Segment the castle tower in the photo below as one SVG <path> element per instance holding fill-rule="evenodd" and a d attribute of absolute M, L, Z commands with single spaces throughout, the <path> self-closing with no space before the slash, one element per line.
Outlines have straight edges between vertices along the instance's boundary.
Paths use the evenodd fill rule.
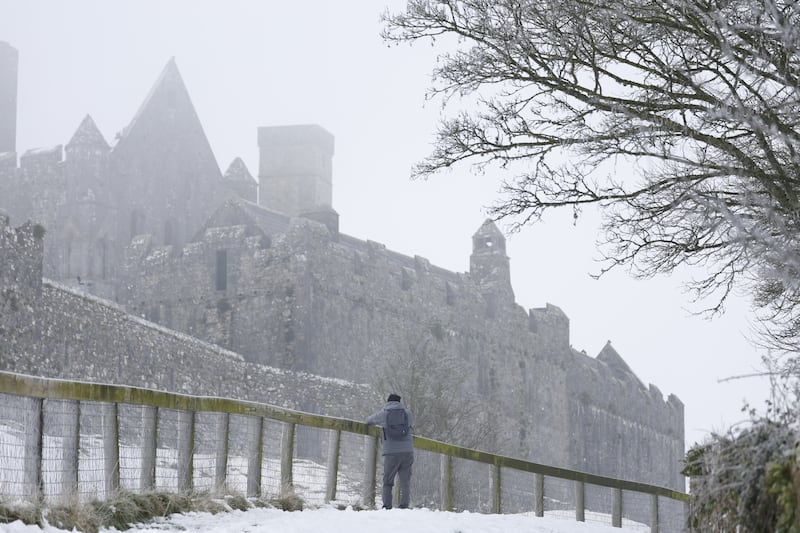
<path fill-rule="evenodd" d="M 109 298 L 113 297 L 112 282 L 115 265 L 119 262 L 121 254 L 117 250 L 115 259 L 115 242 L 118 213 L 109 189 L 107 167 L 110 148 L 91 116 L 86 115 L 65 148 L 64 176 L 66 184 L 65 202 L 60 211 L 60 222 L 53 230 L 54 239 L 47 245 L 50 253 L 54 251 L 60 258 L 59 279 L 91 286 L 94 294 Z"/>
<path fill-rule="evenodd" d="M 495 295 L 513 301 L 513 292 L 510 279 L 510 263 L 506 253 L 506 239 L 491 219 L 487 219 L 473 236 L 473 252 L 470 257 L 470 276 L 482 289 L 484 293 Z"/>
<path fill-rule="evenodd" d="M 18 54 L 17 50 L 5 42 L 0 41 L 0 153 L 11 152 L 16 152 L 16 132 L 17 98 L 18 60 Z"/>
<path fill-rule="evenodd" d="M 332 206 L 332 158 L 334 151 L 334 136 L 318 125 L 293 125 L 289 126 L 264 127 L 258 128 L 258 143 L 260 151 L 259 184 L 259 205 L 292 216 L 296 216 L 309 212 L 318 212 Z"/>

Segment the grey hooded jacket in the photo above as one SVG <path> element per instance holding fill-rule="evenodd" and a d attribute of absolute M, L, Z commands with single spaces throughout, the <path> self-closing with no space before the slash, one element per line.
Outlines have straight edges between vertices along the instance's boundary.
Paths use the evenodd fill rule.
<path fill-rule="evenodd" d="M 401 440 L 388 440 L 384 432 L 382 432 L 382 455 L 402 453 L 413 453 L 413 441 L 412 430 Z M 413 415 L 410 410 L 403 406 L 401 402 L 396 401 L 392 401 L 386 403 L 382 409 L 366 418 L 366 425 L 373 425 L 384 426 L 386 421 L 386 410 L 391 409 L 405 409 L 409 423 L 409 427 L 413 430 L 414 422 Z"/>

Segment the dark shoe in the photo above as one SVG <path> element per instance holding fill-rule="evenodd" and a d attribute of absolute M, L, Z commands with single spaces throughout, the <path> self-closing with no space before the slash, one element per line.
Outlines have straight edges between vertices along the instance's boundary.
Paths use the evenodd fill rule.
<path fill-rule="evenodd" d="M 409 507 L 404 505 L 400 505 L 399 508 L 402 509 L 408 509 Z"/>
<path fill-rule="evenodd" d="M 393 508 L 390 506 L 385 506 L 385 504 L 382 508 L 382 509 L 386 510 L 390 510 Z"/>

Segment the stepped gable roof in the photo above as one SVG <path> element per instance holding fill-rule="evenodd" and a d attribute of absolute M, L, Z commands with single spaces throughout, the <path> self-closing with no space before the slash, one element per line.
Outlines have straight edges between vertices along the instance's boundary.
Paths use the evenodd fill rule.
<path fill-rule="evenodd" d="M 128 153 L 151 158 L 152 165 L 158 168 L 164 168 L 166 157 L 175 161 L 192 161 L 195 166 L 211 171 L 214 177 L 221 182 L 221 173 L 187 89 L 173 56 L 167 63 L 154 85 L 129 124 L 118 136 L 118 141 L 113 150 L 114 154 L 119 158 L 125 158 Z"/>
<path fill-rule="evenodd" d="M 250 183 L 255 184 L 255 180 L 254 178 L 247 168 L 245 163 L 240 157 L 236 157 L 229 166 L 223 177 L 226 181 Z"/>
<path fill-rule="evenodd" d="M 216 209 L 211 216 L 198 231 L 191 240 L 195 242 L 201 240 L 205 232 L 211 228 L 242 225 L 248 228 L 247 235 L 265 235 L 269 236 L 286 231 L 289 226 L 290 217 L 267 209 L 237 197 L 228 200 Z"/>
<path fill-rule="evenodd" d="M 109 146 L 91 116 L 88 113 L 84 118 L 66 146 L 67 149 L 78 147 L 98 147 L 108 150 Z"/>
<path fill-rule="evenodd" d="M 627 381 L 632 379 L 636 381 L 640 387 L 645 388 L 644 385 L 633 372 L 624 360 L 612 346 L 610 339 L 597 356 L 597 360 L 606 364 L 615 376 L 620 380 Z"/>

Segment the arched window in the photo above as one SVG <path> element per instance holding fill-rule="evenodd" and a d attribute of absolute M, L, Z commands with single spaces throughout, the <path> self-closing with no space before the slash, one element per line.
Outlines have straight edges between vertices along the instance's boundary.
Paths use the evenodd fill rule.
<path fill-rule="evenodd" d="M 227 290 L 227 250 L 217 250 L 216 257 L 216 290 Z"/>
<path fill-rule="evenodd" d="M 175 246 L 178 244 L 177 231 L 178 231 L 176 219 L 172 219 L 167 220 L 164 227 L 164 239 L 163 241 L 164 245 L 168 245 Z"/>
<path fill-rule="evenodd" d="M 105 237 L 101 237 L 96 243 L 96 248 L 95 252 L 96 256 L 97 274 L 99 274 L 100 278 L 104 280 L 108 278 L 108 244 Z"/>

